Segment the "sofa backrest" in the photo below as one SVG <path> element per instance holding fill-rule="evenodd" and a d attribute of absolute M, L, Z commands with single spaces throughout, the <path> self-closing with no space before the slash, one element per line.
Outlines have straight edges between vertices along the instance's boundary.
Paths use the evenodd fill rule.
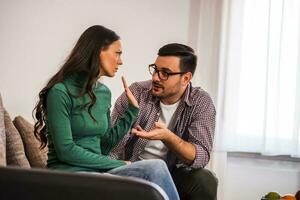
<path fill-rule="evenodd" d="M 149 182 L 131 177 L 120 177 L 108 174 L 72 173 L 60 172 L 43 169 L 27 169 L 7 167 L 0 167 L 0 186 L 1 190 L 0 195 L 1 200 L 21 199 L 24 200 L 51 200 L 58 199 L 65 200 L 63 199 L 82 200 L 90 199 L 97 200 L 95 199 L 108 200 L 133 199 L 150 200 L 167 200 L 168 198 L 165 192 L 158 186 Z"/>

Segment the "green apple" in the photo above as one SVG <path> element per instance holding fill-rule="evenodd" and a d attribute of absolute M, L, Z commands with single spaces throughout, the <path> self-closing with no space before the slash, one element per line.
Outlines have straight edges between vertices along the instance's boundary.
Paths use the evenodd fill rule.
<path fill-rule="evenodd" d="M 280 198 L 280 194 L 276 192 L 269 192 L 266 196 L 265 194 L 265 198 L 271 200 L 279 200 Z"/>

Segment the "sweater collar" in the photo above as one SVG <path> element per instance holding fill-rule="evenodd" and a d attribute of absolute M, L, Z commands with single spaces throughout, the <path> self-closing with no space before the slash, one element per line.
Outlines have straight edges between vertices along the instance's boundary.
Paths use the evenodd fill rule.
<path fill-rule="evenodd" d="M 65 80 L 66 83 L 77 87 L 84 88 L 86 85 L 88 81 L 88 77 L 86 73 L 84 72 L 77 72 L 79 73 L 75 73 L 67 77 Z"/>

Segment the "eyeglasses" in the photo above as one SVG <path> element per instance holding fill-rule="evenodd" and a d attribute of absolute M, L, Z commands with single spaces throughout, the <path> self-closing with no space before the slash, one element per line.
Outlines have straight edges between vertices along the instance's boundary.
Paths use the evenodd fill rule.
<path fill-rule="evenodd" d="M 156 73 L 158 74 L 159 79 L 164 80 L 168 80 L 169 76 L 171 76 L 181 74 L 188 73 L 186 72 L 169 72 L 164 69 L 159 70 L 155 64 L 151 64 L 147 67 L 149 67 L 149 71 L 152 76 Z"/>

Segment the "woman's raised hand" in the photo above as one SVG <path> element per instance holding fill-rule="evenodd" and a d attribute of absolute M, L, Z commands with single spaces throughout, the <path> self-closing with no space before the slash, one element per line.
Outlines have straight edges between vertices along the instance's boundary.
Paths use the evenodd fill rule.
<path fill-rule="evenodd" d="M 139 107 L 138 103 L 136 99 L 130 90 L 124 77 L 125 76 L 120 77 L 122 78 L 123 85 L 126 95 L 128 99 L 129 103 L 138 108 L 139 108 Z"/>

